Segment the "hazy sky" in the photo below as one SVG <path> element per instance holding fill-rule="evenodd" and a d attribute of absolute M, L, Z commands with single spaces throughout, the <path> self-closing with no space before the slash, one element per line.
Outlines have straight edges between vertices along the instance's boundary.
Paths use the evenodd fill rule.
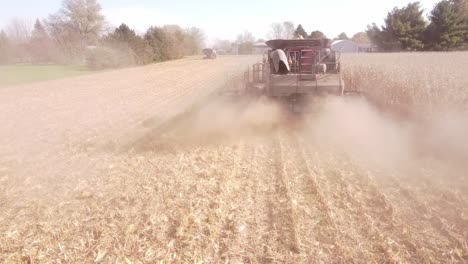
<path fill-rule="evenodd" d="M 209 41 L 217 38 L 224 39 L 234 39 L 240 33 L 246 30 L 251 31 L 257 38 L 266 38 L 271 23 L 289 20 L 297 24 L 301 23 L 308 32 L 315 30 L 321 30 L 329 37 L 334 37 L 344 31 L 350 36 L 359 31 L 365 30 L 366 26 L 373 22 L 381 24 L 388 11 L 397 6 L 403 6 L 412 1 L 406 0 L 284 0 L 232 0 L 228 1 L 216 0 L 111 0 L 99 0 L 104 14 L 109 22 L 114 25 L 118 25 L 123 22 L 140 32 L 144 32 L 150 25 L 177 24 L 184 26 L 196 26 L 203 29 Z M 61 0 L 0 0 L 0 27 L 4 27 L 11 18 L 16 17 L 34 20 L 36 17 L 45 18 L 51 13 L 55 12 L 60 8 Z M 420 1 L 426 12 L 430 11 L 438 0 L 425 0 Z"/>

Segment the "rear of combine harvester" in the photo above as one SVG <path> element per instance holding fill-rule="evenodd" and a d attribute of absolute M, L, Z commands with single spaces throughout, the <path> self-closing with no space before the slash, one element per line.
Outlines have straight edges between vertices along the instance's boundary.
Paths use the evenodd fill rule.
<path fill-rule="evenodd" d="M 284 40 L 278 39 L 265 42 L 271 48 L 266 55 L 264 62 L 253 65 L 245 74 L 246 92 L 250 94 L 262 94 L 272 98 L 284 101 L 290 106 L 293 111 L 300 112 L 310 99 L 317 97 L 330 96 L 343 96 L 345 91 L 345 87 L 341 72 L 340 53 L 332 51 L 330 47 L 331 41 L 327 39 L 306 39 Z"/>

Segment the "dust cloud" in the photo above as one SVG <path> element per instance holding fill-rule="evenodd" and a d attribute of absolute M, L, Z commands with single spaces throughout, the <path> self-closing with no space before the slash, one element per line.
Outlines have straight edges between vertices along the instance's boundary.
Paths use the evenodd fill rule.
<path fill-rule="evenodd" d="M 465 173 L 467 168 L 463 161 L 468 160 L 468 143 L 465 139 L 468 134 L 468 124 L 461 114 L 447 113 L 424 119 L 406 119 L 384 112 L 362 98 L 329 98 L 313 102 L 310 110 L 299 115 L 292 114 L 284 104 L 263 97 L 251 99 L 237 98 L 222 98 L 208 102 L 181 122 L 177 129 L 171 131 L 171 141 L 175 141 L 179 145 L 192 145 L 220 144 L 227 140 L 237 141 L 240 139 L 270 137 L 278 130 L 295 133 L 313 145 L 319 146 L 333 154 L 344 154 L 368 168 L 374 168 L 389 172 L 420 168 L 435 162 L 444 163 L 446 167 L 456 168 L 457 174 Z"/>
<path fill-rule="evenodd" d="M 305 119 L 307 123 L 304 133 L 315 142 L 344 152 L 354 159 L 364 164 L 388 171 L 398 170 L 402 168 L 426 166 L 429 161 L 449 162 L 451 167 L 457 167 L 459 173 L 465 173 L 467 168 L 463 161 L 468 160 L 468 142 L 465 137 L 468 133 L 468 123 L 463 116 L 453 113 L 443 113 L 439 115 L 418 120 L 414 119 L 403 119 L 379 110 L 364 99 L 350 98 L 335 98 L 326 100 L 315 114 Z"/>
<path fill-rule="evenodd" d="M 240 98 L 223 98 L 209 102 L 200 109 L 194 112 L 192 117 L 187 122 L 184 129 L 181 134 L 186 138 L 211 140 L 215 140 L 221 137 L 235 139 L 244 136 L 254 136 L 259 133 L 269 131 L 274 127 L 279 125 L 282 111 L 280 105 L 264 98 L 258 100 L 253 103 L 250 99 Z"/>

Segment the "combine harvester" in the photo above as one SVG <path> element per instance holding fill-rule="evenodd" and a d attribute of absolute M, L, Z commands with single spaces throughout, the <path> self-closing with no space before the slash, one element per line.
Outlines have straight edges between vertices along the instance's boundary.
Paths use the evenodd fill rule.
<path fill-rule="evenodd" d="M 258 63 L 249 68 L 244 77 L 244 94 L 262 95 L 285 102 L 293 112 L 302 112 L 305 106 L 314 98 L 330 96 L 341 96 L 352 93 L 345 90 L 345 86 L 341 72 L 341 68 L 340 53 L 330 49 L 331 41 L 328 39 L 296 39 L 286 40 L 278 39 L 265 42 L 271 49 L 264 56 L 263 63 Z"/>

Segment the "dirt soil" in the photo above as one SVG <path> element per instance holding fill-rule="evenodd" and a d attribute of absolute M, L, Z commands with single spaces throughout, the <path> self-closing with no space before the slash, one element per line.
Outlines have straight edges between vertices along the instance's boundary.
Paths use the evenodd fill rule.
<path fill-rule="evenodd" d="M 445 141 L 457 133 L 445 134 L 431 122 L 427 131 L 382 113 L 361 99 L 325 100 L 307 115 L 291 115 L 280 105 L 263 98 L 244 100 L 228 96 L 208 97 L 258 59 L 253 57 L 222 57 L 217 60 L 188 59 L 64 80 L 3 88 L 0 92 L 0 262 L 11 263 L 363 263 L 466 263 L 468 259 L 468 194 L 467 165 L 463 161 L 467 153 L 462 143 L 447 147 Z M 467 131 L 457 127 L 454 132 Z"/>

